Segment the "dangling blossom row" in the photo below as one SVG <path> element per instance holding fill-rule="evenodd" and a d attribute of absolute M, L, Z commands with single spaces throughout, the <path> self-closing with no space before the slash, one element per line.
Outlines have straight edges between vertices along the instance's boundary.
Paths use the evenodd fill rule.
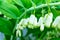
<path fill-rule="evenodd" d="M 40 27 L 40 31 L 43 31 L 44 29 L 44 27 L 50 28 L 51 24 L 52 24 L 52 27 L 56 27 L 56 25 L 59 29 L 60 27 L 60 16 L 56 17 L 55 21 L 52 23 L 53 20 L 53 14 L 51 13 L 47 14 L 46 13 L 44 17 L 40 17 L 38 22 L 37 19 L 35 16 L 35 15 L 32 14 L 29 18 L 23 19 L 18 23 L 20 24 L 17 24 L 17 28 L 16 26 L 17 31 L 19 31 L 19 34 L 21 37 L 21 32 L 19 30 L 22 30 L 27 27 L 30 28 L 34 29 L 35 28 Z M 17 32 L 17 33 L 18 33 L 18 32 Z"/>

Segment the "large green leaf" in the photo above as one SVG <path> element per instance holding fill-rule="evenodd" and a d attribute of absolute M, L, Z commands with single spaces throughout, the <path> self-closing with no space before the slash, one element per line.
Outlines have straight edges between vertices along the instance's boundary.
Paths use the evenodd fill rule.
<path fill-rule="evenodd" d="M 18 9 L 15 5 L 7 3 L 1 3 L 0 6 L 0 11 L 2 11 L 4 15 L 11 17 L 9 18 L 14 18 L 15 19 L 20 16 L 20 13 Z"/>
<path fill-rule="evenodd" d="M 5 19 L 0 17 L 0 32 L 2 32 L 7 35 L 11 35 L 12 33 L 11 28 L 13 27 L 10 21 L 9 21 Z"/>

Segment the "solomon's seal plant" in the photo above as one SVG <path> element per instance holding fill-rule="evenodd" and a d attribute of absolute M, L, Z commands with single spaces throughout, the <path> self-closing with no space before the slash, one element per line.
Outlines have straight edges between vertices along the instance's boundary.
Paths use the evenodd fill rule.
<path fill-rule="evenodd" d="M 0 0 L 0 33 L 1 31 L 4 35 L 5 39 L 2 40 L 60 40 L 60 0 Z"/>

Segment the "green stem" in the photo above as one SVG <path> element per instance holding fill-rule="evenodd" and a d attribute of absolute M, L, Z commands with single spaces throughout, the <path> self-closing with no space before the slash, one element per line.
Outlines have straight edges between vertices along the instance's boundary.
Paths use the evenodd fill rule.
<path fill-rule="evenodd" d="M 42 7 L 47 7 L 49 5 L 45 4 L 43 4 L 36 6 L 35 9 L 44 8 Z M 60 2 L 55 2 L 57 3 L 50 3 L 49 6 L 60 5 Z M 27 12 L 34 10 L 34 7 L 30 7 L 32 8 L 27 9 Z"/>
<path fill-rule="evenodd" d="M 51 12 L 49 2 L 50 4 L 51 0 L 47 0 L 46 3 L 48 6 L 48 14 Z"/>
<path fill-rule="evenodd" d="M 32 4 L 32 7 L 34 7 L 34 16 L 35 14 L 35 10 L 36 4 L 31 0 L 30 0 Z"/>

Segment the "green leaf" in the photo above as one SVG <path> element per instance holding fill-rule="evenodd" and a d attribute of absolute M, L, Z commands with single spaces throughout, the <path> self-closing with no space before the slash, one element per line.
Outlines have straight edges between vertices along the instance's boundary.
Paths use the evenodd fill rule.
<path fill-rule="evenodd" d="M 7 35 L 11 35 L 12 34 L 11 30 L 12 26 L 11 22 L 5 19 L 0 17 L 0 32 L 2 32 Z"/>
<path fill-rule="evenodd" d="M 32 4 L 30 0 L 21 0 L 21 1 L 23 4 L 25 8 L 29 8 L 33 5 Z"/>
<path fill-rule="evenodd" d="M 18 9 L 15 5 L 7 3 L 1 3 L 0 6 L 0 11 L 2 11 L 4 15 L 5 15 L 11 18 L 15 19 L 20 16 L 20 13 Z"/>
<path fill-rule="evenodd" d="M 36 5 L 41 5 L 39 4 L 45 3 L 45 0 L 32 0 Z"/>
<path fill-rule="evenodd" d="M 55 8 L 51 8 L 52 14 L 53 12 L 54 19 L 58 16 L 60 16 L 60 10 L 56 10 Z"/>
<path fill-rule="evenodd" d="M 14 1 L 12 0 L 4 0 L 8 3 L 12 3 Z"/>
<path fill-rule="evenodd" d="M 0 1 L 4 3 L 4 2 L 9 3 L 14 3 L 13 0 L 0 0 Z"/>
<path fill-rule="evenodd" d="M 32 0 L 36 5 L 40 4 L 42 1 L 43 0 Z"/>
<path fill-rule="evenodd" d="M 24 8 L 25 8 L 22 2 L 20 1 L 22 0 L 13 0 L 16 4 Z"/>

